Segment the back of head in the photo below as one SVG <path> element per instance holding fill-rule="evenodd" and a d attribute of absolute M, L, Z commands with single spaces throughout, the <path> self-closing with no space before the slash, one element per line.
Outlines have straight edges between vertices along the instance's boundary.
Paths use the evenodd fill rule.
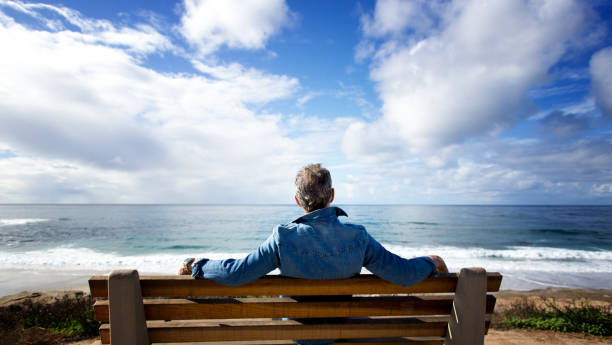
<path fill-rule="evenodd" d="M 296 197 L 300 204 L 308 213 L 326 207 L 332 198 L 332 185 L 331 176 L 328 170 L 322 167 L 321 164 L 312 164 L 304 167 L 298 172 L 295 179 L 296 193 Z"/>

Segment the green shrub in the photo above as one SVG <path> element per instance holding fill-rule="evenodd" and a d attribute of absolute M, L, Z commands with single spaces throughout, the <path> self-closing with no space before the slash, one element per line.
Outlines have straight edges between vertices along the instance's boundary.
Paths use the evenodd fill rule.
<path fill-rule="evenodd" d="M 537 307 L 535 304 L 524 301 L 518 304 L 504 313 L 501 317 L 499 323 L 502 327 L 513 328 L 531 329 L 550 330 L 562 332 L 575 332 L 600 336 L 608 336 L 612 335 L 612 315 L 608 307 L 598 307 L 590 305 L 584 301 L 578 303 L 575 301 L 571 304 L 561 308 L 556 304 L 554 300 L 544 300 L 544 307 Z"/>
<path fill-rule="evenodd" d="M 91 337 L 97 335 L 99 323 L 95 320 L 90 298 L 77 298 L 75 299 L 66 297 L 52 304 L 32 304 L 29 315 L 24 317 L 23 322 L 23 328 L 39 327 L 49 329 L 62 334 L 67 337 L 74 338 Z"/>
<path fill-rule="evenodd" d="M 20 303 L 0 308 L 0 345 L 27 344 L 56 344 L 50 339 L 59 337 L 68 340 L 93 337 L 97 336 L 99 323 L 95 320 L 92 305 L 94 300 L 88 295 L 67 296 L 51 302 L 34 302 L 30 299 L 25 299 Z M 25 338 L 48 339 L 49 341 L 45 342 L 33 341 Z"/>

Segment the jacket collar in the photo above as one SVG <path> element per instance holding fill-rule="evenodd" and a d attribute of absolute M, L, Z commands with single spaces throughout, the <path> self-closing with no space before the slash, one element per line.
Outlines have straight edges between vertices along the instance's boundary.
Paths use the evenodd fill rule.
<path fill-rule="evenodd" d="M 317 219 L 326 218 L 334 216 L 335 217 L 344 216 L 348 217 L 347 213 L 343 210 L 338 207 L 326 207 L 328 208 L 319 209 L 304 215 L 294 220 L 293 223 L 302 223 L 310 221 Z"/>

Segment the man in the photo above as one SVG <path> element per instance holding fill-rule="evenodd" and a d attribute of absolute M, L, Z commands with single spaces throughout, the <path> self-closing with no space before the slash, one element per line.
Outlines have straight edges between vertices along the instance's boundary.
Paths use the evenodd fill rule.
<path fill-rule="evenodd" d="M 413 285 L 432 275 L 448 272 L 446 265 L 440 257 L 434 255 L 409 259 L 405 259 L 388 251 L 368 233 L 362 225 L 339 222 L 338 216 L 348 216 L 342 209 L 330 206 L 334 198 L 334 191 L 329 171 L 317 163 L 300 169 L 295 179 L 295 202 L 303 209 L 305 214 L 290 223 L 277 225 L 270 236 L 253 252 L 241 259 L 212 260 L 187 258 L 179 271 L 180 276 L 190 274 L 196 278 L 211 279 L 218 283 L 236 286 L 253 281 L 277 268 L 283 276 L 311 279 L 337 279 L 350 277 L 361 272 L 362 267 L 366 267 L 372 273 L 393 283 L 405 286 Z"/>
<path fill-rule="evenodd" d="M 363 226 L 339 222 L 338 216 L 348 216 L 342 209 L 330 206 L 334 198 L 335 191 L 332 187 L 330 172 L 318 163 L 301 168 L 295 179 L 295 201 L 306 213 L 289 224 L 276 225 L 271 236 L 259 246 L 259 248 L 242 259 L 211 260 L 207 259 L 187 259 L 179 271 L 180 275 L 190 274 L 196 278 L 211 279 L 218 283 L 229 285 L 241 285 L 257 279 L 278 267 L 282 275 L 299 278 L 316 279 L 332 279 L 347 278 L 360 273 L 363 266 L 379 277 L 403 286 L 412 285 L 436 273 L 448 273 L 446 265 L 440 257 L 434 255 L 409 259 L 402 258 L 388 251 L 369 234 Z M 301 345 L 318 345 L 331 344 L 334 340 L 300 340 L 295 343 Z"/>

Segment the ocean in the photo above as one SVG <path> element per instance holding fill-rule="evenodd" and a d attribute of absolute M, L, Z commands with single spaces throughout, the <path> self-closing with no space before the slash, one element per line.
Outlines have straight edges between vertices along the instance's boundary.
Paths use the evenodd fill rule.
<path fill-rule="evenodd" d="M 0 205 L 0 296 L 22 290 L 38 290 L 48 282 L 73 283 L 70 277 L 86 277 L 93 274 L 107 273 L 114 269 L 134 268 L 143 274 L 174 274 L 185 257 L 206 257 L 216 259 L 245 256 L 270 235 L 274 224 L 289 222 L 302 214 L 296 205 Z M 361 224 L 390 251 L 407 258 L 435 253 L 445 259 L 451 271 L 470 266 L 480 266 L 504 274 L 502 289 L 532 289 L 550 287 L 595 288 L 612 289 L 612 206 L 423 206 L 401 205 L 339 205 L 350 217 L 340 217 L 341 221 Z"/>

